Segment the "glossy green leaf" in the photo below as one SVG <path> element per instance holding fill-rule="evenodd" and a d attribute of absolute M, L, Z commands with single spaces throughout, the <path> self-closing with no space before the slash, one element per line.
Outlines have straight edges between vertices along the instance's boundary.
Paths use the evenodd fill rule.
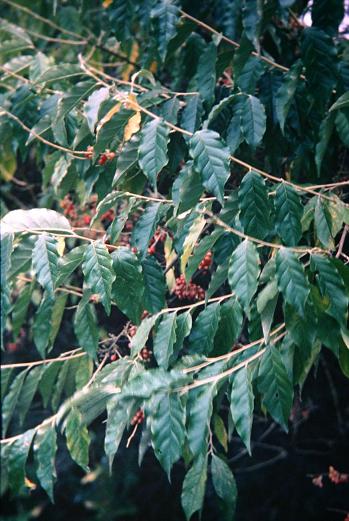
<path fill-rule="evenodd" d="M 250 367 L 245 366 L 236 372 L 233 379 L 230 402 L 230 409 L 235 427 L 238 433 L 245 445 L 250 455 L 251 453 L 251 434 L 253 418 L 254 402 L 254 396 L 252 384 L 252 373 Z"/>
<path fill-rule="evenodd" d="M 93 305 L 89 303 L 89 293 L 80 300 L 80 301 L 76 310 L 74 321 L 74 331 L 78 340 L 80 347 L 84 349 L 91 358 L 95 358 L 97 353 L 99 336 L 96 315 Z"/>
<path fill-rule="evenodd" d="M 246 313 L 249 309 L 251 300 L 257 289 L 260 270 L 259 266 L 260 262 L 258 253 L 255 246 L 252 242 L 245 240 L 237 247 L 231 256 L 228 275 L 229 284 L 233 292 L 235 292 Z"/>
<path fill-rule="evenodd" d="M 237 497 L 238 494 L 235 479 L 228 465 L 220 458 L 214 454 L 212 454 L 211 467 L 212 480 L 215 491 L 224 503 L 225 508 L 224 515 L 224 519 L 229 520 L 233 518 L 235 512 Z"/>
<path fill-rule="evenodd" d="M 139 150 L 139 165 L 153 187 L 155 188 L 157 183 L 157 176 L 168 162 L 167 148 L 169 137 L 169 129 L 160 118 L 158 119 L 153 119 L 144 126 L 141 133 L 141 140 Z"/>
<path fill-rule="evenodd" d="M 148 205 L 142 215 L 137 222 L 133 230 L 132 235 L 132 243 L 137 249 L 140 253 L 143 259 L 145 255 L 149 244 L 149 243 L 155 232 L 157 226 L 161 218 L 167 210 L 166 206 L 161 203 L 153 203 Z"/>
<path fill-rule="evenodd" d="M 210 42 L 205 49 L 204 52 L 200 55 L 196 74 L 195 78 L 198 92 L 209 107 L 211 106 L 214 100 L 214 92 L 216 81 L 216 70 L 217 48 L 216 44 L 214 42 Z"/>
<path fill-rule="evenodd" d="M 34 444 L 34 455 L 37 465 L 36 473 L 42 488 L 46 491 L 52 502 L 54 501 L 53 492 L 53 483 L 56 476 L 55 459 L 57 448 L 57 434 L 54 426 L 47 425 L 47 427 L 43 427 L 39 429 L 35 437 Z"/>
<path fill-rule="evenodd" d="M 282 132 L 284 132 L 284 128 L 287 117 L 296 92 L 302 67 L 302 63 L 298 60 L 283 77 L 283 81 L 275 96 L 275 101 L 276 117 L 280 125 Z"/>
<path fill-rule="evenodd" d="M 189 521 L 192 515 L 203 507 L 207 476 L 207 455 L 200 454 L 194 461 L 192 466 L 187 473 L 184 480 L 181 497 L 181 502 L 187 521 Z"/>
<path fill-rule="evenodd" d="M 244 98 L 243 109 L 241 113 L 241 121 L 244 138 L 250 146 L 255 147 L 260 144 L 264 135 L 266 128 L 266 116 L 264 107 L 257 97 L 249 95 Z"/>
<path fill-rule="evenodd" d="M 212 413 L 212 406 L 213 399 L 216 393 L 216 388 L 214 384 L 207 384 L 207 385 L 193 389 L 189 392 L 187 406 L 187 435 L 189 448 L 192 455 L 196 457 L 203 453 L 207 448 L 209 429 L 209 425 Z"/>
<path fill-rule="evenodd" d="M 165 296 L 167 288 L 166 287 L 165 277 L 162 269 L 160 265 L 154 257 L 149 255 L 142 262 L 144 285 L 145 288 L 144 293 L 144 308 L 151 313 L 158 313 L 165 305 Z"/>
<path fill-rule="evenodd" d="M 252 171 L 245 175 L 240 185 L 238 194 L 240 213 L 240 220 L 243 226 L 245 234 L 261 239 L 264 239 L 270 229 L 270 206 L 268 196 L 263 178 L 256 172 Z"/>
<path fill-rule="evenodd" d="M 180 14 L 178 7 L 175 0 L 160 0 L 151 12 L 152 18 L 157 20 L 158 24 L 158 40 L 159 52 L 162 60 L 164 61 L 166 57 L 169 42 L 173 39 L 177 31 L 176 27 Z"/>
<path fill-rule="evenodd" d="M 73 408 L 70 412 L 67 418 L 65 428 L 66 441 L 68 449 L 73 460 L 88 473 L 89 469 L 88 465 L 89 459 L 89 449 L 90 439 L 86 425 L 84 425 L 81 414 L 78 410 Z"/>
<path fill-rule="evenodd" d="M 13 493 L 18 494 L 25 483 L 25 467 L 29 452 L 35 432 L 35 429 L 30 429 L 23 434 L 12 443 L 10 447 L 8 459 L 8 471 L 9 483 Z"/>
<path fill-rule="evenodd" d="M 10 388 L 3 400 L 2 409 L 2 436 L 5 437 L 12 418 L 15 411 L 24 381 L 28 372 L 22 370 L 14 379 L 11 384 Z"/>
<path fill-rule="evenodd" d="M 277 230 L 284 243 L 288 246 L 296 246 L 298 243 L 302 235 L 301 219 L 303 210 L 301 202 L 298 193 L 292 186 L 282 183 L 277 186 L 275 200 L 276 222 Z"/>
<path fill-rule="evenodd" d="M 192 330 L 189 337 L 189 347 L 190 353 L 203 354 L 208 355 L 213 348 L 214 339 L 218 326 L 220 314 L 220 304 L 216 302 L 208 305 L 204 310 L 200 312 L 194 323 Z"/>
<path fill-rule="evenodd" d="M 310 293 L 309 284 L 304 272 L 304 268 L 297 255 L 287 248 L 280 248 L 276 255 L 276 271 L 279 289 L 283 295 L 285 301 L 293 307 L 301 317 L 304 316 L 305 304 Z"/>
<path fill-rule="evenodd" d="M 168 313 L 164 315 L 159 324 L 153 341 L 153 349 L 155 357 L 159 366 L 167 370 L 173 351 L 173 347 L 176 340 L 176 312 L 172 313 Z"/>
<path fill-rule="evenodd" d="M 98 295 L 107 313 L 110 314 L 111 304 L 111 293 L 112 285 L 115 279 L 115 275 L 113 268 L 112 259 L 105 244 L 101 241 L 95 241 L 89 245 L 85 252 L 82 268 L 85 278 L 86 283 L 91 291 L 93 293 Z"/>

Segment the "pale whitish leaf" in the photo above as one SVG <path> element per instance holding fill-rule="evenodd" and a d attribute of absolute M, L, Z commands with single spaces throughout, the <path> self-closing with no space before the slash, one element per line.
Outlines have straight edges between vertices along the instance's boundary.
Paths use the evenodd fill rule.
<path fill-rule="evenodd" d="M 58 272 L 58 260 L 57 241 L 52 237 L 45 235 L 40 235 L 36 241 L 32 257 L 34 270 L 38 281 L 48 295 L 52 297 L 54 293 L 55 285 Z"/>
<path fill-rule="evenodd" d="M 211 467 L 212 480 L 214 489 L 223 502 L 225 507 L 224 510 L 224 518 L 228 521 L 232 521 L 235 511 L 238 492 L 235 479 L 228 465 L 220 458 L 214 454 L 212 454 Z"/>
<path fill-rule="evenodd" d="M 190 140 L 190 153 L 193 159 L 194 167 L 196 171 L 200 173 L 204 187 L 210 192 L 213 193 L 222 204 L 224 200 L 224 186 L 230 174 L 229 165 L 229 150 L 222 142 L 218 133 L 210 130 L 202 130 L 195 133 Z"/>
<path fill-rule="evenodd" d="M 153 369 L 149 369 L 145 371 L 138 371 L 137 376 L 133 378 L 129 378 L 122 390 L 123 397 L 143 398 L 146 399 L 160 392 L 172 392 L 179 387 L 186 384 L 191 381 L 191 377 L 184 375 L 182 371 L 175 370 L 167 371 L 162 368 L 157 368 Z"/>
<path fill-rule="evenodd" d="M 91 358 L 95 358 L 98 347 L 98 341 L 99 337 L 96 316 L 93 305 L 89 303 L 89 293 L 80 300 L 74 318 L 74 330 L 80 346 L 84 349 Z"/>
<path fill-rule="evenodd" d="M 11 444 L 8 459 L 8 474 L 10 487 L 14 494 L 18 494 L 20 490 L 24 485 L 25 481 L 25 466 L 35 432 L 36 430 L 32 429 L 27 431 L 18 438 Z"/>
<path fill-rule="evenodd" d="M 160 56 L 163 62 L 165 60 L 169 43 L 174 37 L 177 31 L 176 27 L 180 14 L 176 1 L 172 0 L 160 0 L 152 10 L 151 13 L 151 17 L 157 20 L 158 26 L 158 32 L 157 36 Z"/>
<path fill-rule="evenodd" d="M 118 449 L 125 429 L 128 423 L 135 401 L 133 400 L 121 400 L 119 396 L 116 396 L 107 401 L 107 421 L 104 445 L 105 452 L 108 458 L 110 471 L 111 470 L 114 457 Z"/>
<path fill-rule="evenodd" d="M 2 409 L 2 433 L 3 437 L 5 437 L 10 423 L 14 412 L 17 405 L 18 401 L 27 371 L 21 371 L 14 379 L 12 382 L 8 392 L 3 400 Z"/>
<path fill-rule="evenodd" d="M 317 255 L 312 255 L 311 262 L 318 273 L 317 278 L 318 284 L 323 296 L 329 298 L 329 305 L 326 312 L 345 327 L 347 319 L 348 311 L 348 298 L 342 278 L 333 262 L 328 257 Z"/>
<path fill-rule="evenodd" d="M 105 87 L 95 90 L 88 98 L 84 106 L 84 110 L 85 116 L 87 120 L 89 128 L 92 134 L 94 134 L 96 124 L 98 120 L 98 114 L 101 103 L 106 100 L 109 96 L 109 89 Z"/>
<path fill-rule="evenodd" d="M 34 457 L 37 463 L 36 473 L 42 488 L 46 491 L 52 502 L 54 501 L 53 494 L 53 482 L 56 477 L 55 461 L 55 457 L 57 449 L 57 436 L 55 426 L 48 425 L 50 426 L 40 428 L 35 436 L 34 445 Z"/>
<path fill-rule="evenodd" d="M 254 396 L 252 384 L 252 373 L 249 367 L 246 366 L 235 373 L 233 380 L 230 401 L 230 409 L 235 427 L 238 433 L 245 445 L 250 455 L 251 453 L 251 446 L 250 442 L 253 419 L 254 401 Z"/>
<path fill-rule="evenodd" d="M 258 387 L 262 395 L 262 399 L 263 403 L 275 421 L 277 421 L 287 431 L 287 424 L 293 401 L 293 388 L 284 366 L 279 352 L 275 346 L 268 346 L 266 351 L 262 357 L 258 375 Z"/>
<path fill-rule="evenodd" d="M 29 210 L 14 210 L 6 214 L 1 220 L 2 233 L 14 233 L 36 231 L 54 231 L 69 232 L 71 231 L 71 227 L 67 219 L 61 214 L 53 210 L 39 208 Z"/>
<path fill-rule="evenodd" d="M 133 356 L 140 352 L 140 351 L 145 345 L 148 339 L 148 337 L 152 328 L 155 324 L 157 317 L 155 316 L 144 318 L 137 330 L 136 335 L 132 339 L 130 345 L 131 351 L 131 355 Z"/>
<path fill-rule="evenodd" d="M 141 314 L 143 310 L 143 303 L 144 283 L 143 279 L 142 266 L 137 256 L 128 248 L 120 248 L 112 253 L 113 268 L 115 275 L 115 280 L 112 289 L 112 295 L 119 309 L 135 324 L 139 324 Z"/>
<path fill-rule="evenodd" d="M 161 203 L 153 203 L 146 206 L 145 210 L 140 217 L 137 222 L 133 229 L 131 240 L 133 246 L 135 246 L 140 253 L 143 259 L 144 255 L 145 256 L 149 243 L 155 232 L 157 226 L 161 218 L 166 212 L 168 208 L 167 206 Z"/>
<path fill-rule="evenodd" d="M 151 184 L 153 188 L 156 188 L 157 177 L 160 172 L 168 162 L 167 149 L 169 138 L 169 129 L 159 117 L 150 121 L 144 126 L 141 132 L 141 140 L 139 150 L 139 165 Z"/>
<path fill-rule="evenodd" d="M 244 138 L 250 146 L 255 147 L 260 144 L 266 129 L 266 116 L 264 107 L 258 98 L 251 95 L 244 98 L 244 104 L 241 116 L 241 120 Z"/>
<path fill-rule="evenodd" d="M 166 282 L 164 273 L 160 265 L 153 256 L 147 256 L 142 262 L 144 285 L 144 308 L 151 313 L 156 313 L 165 307 Z"/>
<path fill-rule="evenodd" d="M 204 51 L 200 54 L 196 74 L 195 76 L 196 88 L 209 108 L 213 104 L 214 98 L 214 93 L 216 81 L 216 69 L 217 51 L 217 47 L 214 42 L 210 42 L 206 47 Z"/>
<path fill-rule="evenodd" d="M 10 288 L 8 283 L 8 279 L 9 273 L 11 266 L 11 256 L 13 249 L 13 238 L 14 238 L 12 233 L 4 233 L 3 228 L 1 231 L 1 346 L 3 341 L 3 329 L 5 329 L 5 324 L 8 311 L 9 312 L 11 304 L 10 303 Z"/>
<path fill-rule="evenodd" d="M 175 180 L 172 186 L 172 198 L 176 205 L 178 213 L 180 214 L 194 207 L 198 202 L 204 190 L 202 183 L 200 174 L 193 169 L 192 161 L 188 161 L 181 170 L 178 176 Z"/>
<path fill-rule="evenodd" d="M 185 269 L 188 260 L 194 249 L 198 239 L 204 227 L 205 227 L 206 221 L 204 217 L 198 214 L 198 216 L 191 225 L 187 235 L 186 236 L 183 245 L 183 252 L 181 256 L 180 262 L 181 272 L 186 275 Z M 186 279 L 189 280 L 189 276 L 186 276 Z"/>
<path fill-rule="evenodd" d="M 34 317 L 33 332 L 33 339 L 37 349 L 40 354 L 43 359 L 46 355 L 46 351 L 50 344 L 51 325 L 52 313 L 55 300 L 46 291 L 42 298 L 39 308 L 38 308 Z"/>
<path fill-rule="evenodd" d="M 292 186 L 281 183 L 277 186 L 275 200 L 276 224 L 277 230 L 284 243 L 288 246 L 293 246 L 297 245 L 302 235 L 302 231 L 301 220 L 303 212 L 303 208 L 298 193 Z"/>
<path fill-rule="evenodd" d="M 59 258 L 58 263 L 58 274 L 56 282 L 57 287 L 67 282 L 71 274 L 79 267 L 83 260 L 84 254 L 86 249 L 86 245 L 82 245 L 72 249 L 64 256 Z"/>
<path fill-rule="evenodd" d="M 216 302 L 208 305 L 204 310 L 200 312 L 194 323 L 194 325 L 189 338 L 189 347 L 190 353 L 204 354 L 208 355 L 213 348 L 214 337 L 217 331 L 220 314 L 220 303 Z"/>
<path fill-rule="evenodd" d="M 67 418 L 65 428 L 66 441 L 68 449 L 73 460 L 86 471 L 89 471 L 88 463 L 89 461 L 89 447 L 90 439 L 86 425 L 83 422 L 81 413 L 76 409 L 72 408 Z"/>
<path fill-rule="evenodd" d="M 207 455 L 200 454 L 194 461 L 192 466 L 187 473 L 184 480 L 181 497 L 181 502 L 187 521 L 190 519 L 193 514 L 202 508 L 204 499 L 207 476 Z"/>
<path fill-rule="evenodd" d="M 259 255 L 255 246 L 252 242 L 245 240 L 235 249 L 231 257 L 228 274 L 229 285 L 236 294 L 246 313 L 248 312 L 252 298 L 257 290 L 258 282 L 258 278 L 260 271 L 259 265 L 260 263 Z"/>
<path fill-rule="evenodd" d="M 176 338 L 176 312 L 172 313 L 168 313 L 164 315 L 159 324 L 157 328 L 153 343 L 153 349 L 155 357 L 159 366 L 168 369 L 169 361 L 171 357 L 173 352 L 173 348 Z"/>
<path fill-rule="evenodd" d="M 332 221 L 331 214 L 328 207 L 327 202 L 324 201 L 318 196 L 315 208 L 314 219 L 316 233 L 319 240 L 322 245 L 326 248 L 333 249 L 334 247 L 334 242 L 331 231 L 332 231 Z"/>
<path fill-rule="evenodd" d="M 180 459 L 185 438 L 185 409 L 183 405 L 183 400 L 178 393 L 166 394 L 159 398 L 158 403 L 151 420 L 151 430 L 152 442 L 155 454 L 170 479 L 171 468 L 176 461 Z"/>
<path fill-rule="evenodd" d="M 284 132 L 284 127 L 286 119 L 296 92 L 300 75 L 302 68 L 302 61 L 297 61 L 283 77 L 283 81 L 275 96 L 275 101 L 276 117 L 280 125 L 282 132 Z"/>
<path fill-rule="evenodd" d="M 113 270 L 112 259 L 105 244 L 101 241 L 95 241 L 89 245 L 85 252 L 82 268 L 85 278 L 86 283 L 93 293 L 98 294 L 107 313 L 110 314 L 111 304 L 111 293 L 112 285 L 115 279 L 115 274 Z"/>
<path fill-rule="evenodd" d="M 297 311 L 300 316 L 304 316 L 305 304 L 308 298 L 310 291 L 308 280 L 305 275 L 303 266 L 295 253 L 286 248 L 280 248 L 276 255 L 276 271 L 279 289 L 283 295 L 284 299 Z"/>
<path fill-rule="evenodd" d="M 220 308 L 220 318 L 218 328 L 214 339 L 215 353 L 225 353 L 231 350 L 234 344 L 237 340 L 241 332 L 243 320 L 243 313 L 240 305 L 236 298 L 232 298 L 223 303 Z"/>
<path fill-rule="evenodd" d="M 214 384 L 210 384 L 194 389 L 189 392 L 187 406 L 187 435 L 190 452 L 195 457 L 206 451 L 208 441 L 209 425 L 212 413 L 212 405 L 213 399 L 216 393 L 216 388 Z"/>
<path fill-rule="evenodd" d="M 238 196 L 240 212 L 240 218 L 245 234 L 262 239 L 268 234 L 271 225 L 270 220 L 270 207 L 269 200 L 264 180 L 260 175 L 253 171 L 251 171 L 245 175 L 240 185 Z"/>
<path fill-rule="evenodd" d="M 43 366 L 37 366 L 32 368 L 28 373 L 23 385 L 21 391 L 18 402 L 17 412 L 19 419 L 20 425 L 23 426 L 26 417 L 38 387 L 43 370 Z"/>
<path fill-rule="evenodd" d="M 198 93 L 197 95 L 188 96 L 188 98 L 186 101 L 186 105 L 183 110 L 181 117 L 181 127 L 186 130 L 193 133 L 199 128 L 201 120 L 203 109 L 201 97 Z M 184 135 L 185 139 L 188 138 Z"/>

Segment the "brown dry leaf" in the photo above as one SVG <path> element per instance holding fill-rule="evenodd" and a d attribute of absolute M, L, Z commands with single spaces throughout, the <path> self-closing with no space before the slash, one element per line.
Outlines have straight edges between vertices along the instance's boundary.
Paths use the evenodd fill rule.
<path fill-rule="evenodd" d="M 98 133 L 103 126 L 112 118 L 112 116 L 118 112 L 122 106 L 120 102 L 117 102 L 115 106 L 110 109 L 107 113 L 100 121 L 97 126 L 96 132 Z"/>
<path fill-rule="evenodd" d="M 129 58 L 130 62 L 136 62 L 138 58 L 139 54 L 139 47 L 137 42 L 135 41 L 132 46 L 131 54 L 130 54 Z M 130 64 L 126 66 L 121 75 L 123 81 L 129 81 L 129 79 L 134 69 L 134 65 Z"/>
<path fill-rule="evenodd" d="M 129 140 L 132 136 L 134 134 L 138 132 L 140 128 L 141 119 L 141 115 L 140 111 L 136 111 L 136 113 L 129 119 L 127 124 L 124 130 L 124 140 L 125 142 Z"/>
<path fill-rule="evenodd" d="M 105 9 L 109 7 L 112 4 L 113 0 L 104 0 L 102 4 L 103 8 L 105 8 Z"/>

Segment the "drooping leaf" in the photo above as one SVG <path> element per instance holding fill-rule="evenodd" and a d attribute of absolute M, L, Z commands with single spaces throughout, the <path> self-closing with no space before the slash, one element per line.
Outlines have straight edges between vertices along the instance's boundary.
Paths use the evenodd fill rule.
<path fill-rule="evenodd" d="M 160 265 L 153 256 L 147 256 L 142 262 L 144 285 L 145 288 L 144 293 L 144 308 L 151 313 L 158 313 L 165 305 L 166 283 L 164 274 Z"/>
<path fill-rule="evenodd" d="M 98 347 L 98 341 L 99 337 L 95 312 L 93 305 L 89 303 L 89 294 L 86 294 L 80 301 L 76 310 L 74 321 L 74 331 L 78 340 L 80 347 L 84 349 L 91 358 L 95 358 Z"/>
<path fill-rule="evenodd" d="M 224 517 L 227 521 L 233 519 L 236 506 L 237 496 L 237 488 L 235 479 L 228 465 L 220 458 L 214 454 L 212 454 L 211 467 L 212 480 L 214 488 L 217 494 L 222 500 L 225 506 L 224 513 Z"/>
<path fill-rule="evenodd" d="M 151 17 L 157 20 L 158 24 L 158 35 L 157 35 L 160 57 L 164 61 L 166 57 L 169 42 L 173 39 L 177 31 L 176 26 L 180 15 L 176 0 L 160 0 L 152 10 L 151 13 Z"/>
<path fill-rule="evenodd" d="M 6 214 L 1 220 L 2 233 L 14 233 L 39 231 L 56 232 L 71 232 L 71 227 L 67 219 L 61 214 L 53 210 L 41 208 L 36 208 L 29 210 L 14 210 Z"/>
<path fill-rule="evenodd" d="M 303 208 L 297 192 L 292 186 L 281 183 L 277 186 L 275 200 L 276 224 L 278 233 L 283 241 L 287 246 L 296 246 L 301 238 L 302 234 L 301 217 L 302 219 Z"/>
<path fill-rule="evenodd" d="M 181 497 L 181 502 L 187 521 L 189 521 L 193 514 L 202 508 L 204 499 L 207 476 L 207 455 L 200 454 L 194 461 L 192 466 L 187 473 L 184 480 Z"/>
<path fill-rule="evenodd" d="M 187 406 L 187 437 L 190 451 L 194 457 L 196 457 L 203 453 L 207 448 L 209 428 L 208 428 L 212 412 L 212 403 L 216 392 L 216 388 L 214 384 L 209 384 L 198 388 L 193 389 L 189 392 Z"/>
<path fill-rule="evenodd" d="M 153 187 L 156 188 L 157 180 L 157 176 L 168 162 L 167 151 L 167 146 L 169 138 L 169 129 L 160 119 L 153 119 L 144 126 L 141 132 L 141 140 L 139 150 L 139 165 Z"/>
<path fill-rule="evenodd" d="M 98 119 L 98 114 L 101 103 L 106 100 L 109 96 L 109 89 L 103 86 L 102 88 L 95 90 L 88 98 L 84 106 L 84 111 L 88 124 L 90 130 L 93 135 L 95 129 Z"/>
<path fill-rule="evenodd" d="M 38 281 L 49 296 L 53 296 L 56 281 L 58 273 L 58 261 L 57 240 L 47 235 L 40 235 L 37 240 L 33 252 L 33 267 L 37 277 Z"/>
<path fill-rule="evenodd" d="M 111 293 L 112 285 L 115 279 L 115 274 L 113 270 L 112 259 L 105 245 L 102 241 L 94 241 L 89 245 L 85 252 L 82 268 L 85 278 L 86 283 L 91 291 L 99 296 L 104 307 L 107 313 L 110 314 L 111 302 Z"/>
<path fill-rule="evenodd" d="M 270 206 L 268 196 L 263 178 L 256 172 L 252 171 L 245 175 L 240 185 L 238 194 L 240 213 L 240 219 L 246 234 L 263 240 L 270 230 Z"/>
<path fill-rule="evenodd" d="M 167 209 L 166 205 L 159 203 L 153 203 L 148 205 L 142 215 L 137 222 L 133 230 L 132 235 L 131 242 L 137 249 L 140 253 L 142 258 L 145 256 L 150 240 L 154 234 L 157 226 L 162 216 L 166 213 Z"/>
<path fill-rule="evenodd" d="M 224 186 L 229 176 L 229 151 L 220 139 L 219 134 L 210 130 L 196 131 L 190 141 L 190 153 L 193 159 L 194 167 L 196 171 L 200 173 L 204 187 L 210 192 L 214 194 L 221 203 L 223 203 L 224 191 Z"/>
<path fill-rule="evenodd" d="M 253 420 L 254 400 L 254 396 L 252 384 L 252 373 L 250 367 L 245 366 L 235 373 L 233 380 L 230 402 L 230 409 L 235 427 L 238 433 L 245 445 L 249 453 L 251 453 L 251 433 Z"/>
<path fill-rule="evenodd" d="M 25 481 L 25 466 L 35 432 L 35 429 L 30 429 L 23 434 L 11 444 L 8 459 L 8 468 L 9 484 L 14 494 L 18 494 L 20 490 L 24 485 Z"/>
<path fill-rule="evenodd" d="M 67 418 L 65 428 L 66 441 L 68 449 L 73 460 L 86 471 L 89 471 L 88 463 L 89 461 L 89 451 L 90 437 L 86 425 L 84 425 L 81 413 L 76 409 L 72 408 Z"/>
<path fill-rule="evenodd" d="M 140 352 L 140 351 L 145 345 L 148 339 L 149 334 L 157 319 L 157 316 L 151 316 L 143 319 L 140 325 L 137 330 L 136 335 L 132 339 L 130 345 L 131 351 L 131 355 L 135 355 Z"/>
<path fill-rule="evenodd" d="M 234 344 L 237 340 L 241 331 L 243 320 L 243 315 L 241 307 L 237 299 L 236 298 L 232 298 L 221 305 L 220 314 L 220 319 L 214 341 L 215 349 L 215 353 L 223 354 L 231 350 Z"/>
<path fill-rule="evenodd" d="M 159 324 L 154 338 L 153 345 L 154 354 L 156 359 L 159 366 L 167 370 L 173 351 L 173 347 L 176 340 L 176 312 L 172 313 L 168 313 L 164 315 Z"/>
<path fill-rule="evenodd" d="M 250 240 L 245 240 L 235 249 L 230 260 L 228 275 L 229 284 L 231 288 L 236 294 L 246 313 L 249 309 L 251 300 L 257 289 L 258 283 L 258 277 L 260 272 L 259 265 L 260 262 L 257 250 L 254 244 Z"/>
<path fill-rule="evenodd" d="M 82 263 L 84 255 L 86 249 L 86 245 L 82 245 L 76 247 L 71 250 L 65 255 L 59 258 L 58 263 L 58 274 L 56 282 L 57 287 L 67 282 L 70 276 Z"/>
<path fill-rule="evenodd" d="M 276 271 L 279 289 L 283 295 L 285 301 L 291 305 L 297 312 L 300 316 L 304 316 L 305 304 L 310 292 L 309 283 L 305 275 L 303 266 L 299 260 L 296 254 L 289 249 L 285 248 L 280 248 L 276 255 Z"/>
<path fill-rule="evenodd" d="M 275 102 L 276 116 L 280 126 L 283 133 L 284 131 L 285 121 L 286 121 L 291 105 L 295 95 L 298 84 L 299 79 L 302 68 L 302 63 L 299 61 L 297 61 L 284 76 L 283 81 L 275 96 Z"/>
<path fill-rule="evenodd" d="M 196 74 L 195 78 L 198 92 L 199 92 L 202 98 L 206 103 L 209 108 L 214 100 L 214 92 L 216 81 L 216 70 L 217 48 L 216 44 L 214 42 L 210 42 L 202 54 L 200 55 Z"/>
<path fill-rule="evenodd" d="M 218 327 L 220 312 L 220 304 L 216 302 L 211 304 L 210 304 L 202 311 L 200 313 L 196 319 L 189 338 L 189 347 L 190 353 L 204 354 L 208 355 L 213 348 L 214 337 Z"/>
<path fill-rule="evenodd" d="M 105 439 L 104 448 L 109 461 L 109 468 L 111 470 L 114 457 L 117 451 L 122 438 L 122 436 L 129 420 L 130 412 L 133 406 L 134 401 L 120 400 L 120 396 L 115 396 L 110 399 L 107 404 L 107 411 L 108 415 Z"/>
<path fill-rule="evenodd" d="M 33 332 L 33 339 L 36 347 L 42 358 L 46 356 L 47 349 L 50 347 L 51 325 L 52 314 L 55 301 L 51 295 L 47 293 L 44 293 L 39 306 L 34 317 Z"/>
<path fill-rule="evenodd" d="M 115 275 L 115 280 L 112 289 L 112 296 L 120 310 L 127 315 L 130 320 L 137 325 L 140 321 L 140 317 L 143 310 L 143 303 L 144 283 L 143 279 L 142 266 L 136 255 L 131 252 L 129 248 L 119 248 L 112 253 L 113 268 Z"/>
<path fill-rule="evenodd" d="M 34 444 L 34 453 L 37 464 L 36 473 L 41 485 L 49 496 L 52 502 L 54 501 L 53 494 L 53 483 L 56 476 L 55 459 L 57 448 L 57 436 L 55 427 L 49 425 L 38 430 L 35 437 Z"/>
<path fill-rule="evenodd" d="M 172 197 L 178 209 L 178 213 L 180 214 L 192 208 L 197 204 L 204 189 L 202 183 L 200 174 L 194 170 L 191 160 L 184 165 L 172 186 Z"/>
<path fill-rule="evenodd" d="M 157 407 L 152 417 L 151 426 L 152 441 L 155 454 L 170 479 L 171 468 L 176 461 L 180 459 L 185 438 L 185 410 L 183 404 L 183 398 L 176 393 L 170 394 L 165 393 L 159 400 Z"/>
<path fill-rule="evenodd" d="M 9 390 L 3 400 L 2 409 L 2 436 L 5 437 L 12 418 L 20 395 L 27 372 L 22 370 L 14 379 L 11 384 Z"/>
<path fill-rule="evenodd" d="M 249 94 L 244 99 L 243 109 L 241 113 L 241 121 L 243 134 L 246 141 L 250 146 L 255 147 L 259 145 L 264 135 L 266 128 L 266 116 L 264 107 L 258 98 Z"/>
<path fill-rule="evenodd" d="M 266 351 L 262 357 L 258 377 L 258 386 L 262 396 L 263 403 L 273 418 L 287 431 L 287 426 L 293 400 L 293 389 L 284 366 L 279 352 L 275 346 L 268 346 Z"/>
<path fill-rule="evenodd" d="M 23 426 L 26 417 L 38 387 L 40 380 L 43 368 L 42 366 L 38 366 L 33 368 L 28 372 L 26 377 L 19 396 L 17 409 L 17 413 L 19 417 L 19 421 L 21 426 Z"/>

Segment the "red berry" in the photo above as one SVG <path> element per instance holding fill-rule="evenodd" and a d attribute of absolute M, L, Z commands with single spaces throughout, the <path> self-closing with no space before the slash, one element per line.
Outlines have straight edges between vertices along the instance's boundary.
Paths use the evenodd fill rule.
<path fill-rule="evenodd" d="M 113 361 L 119 360 L 117 359 L 119 358 L 117 354 L 113 354 L 110 356 L 110 360 Z"/>
<path fill-rule="evenodd" d="M 83 217 L 83 221 L 85 225 L 89 225 L 91 221 L 91 216 L 87 214 L 84 214 Z"/>
<path fill-rule="evenodd" d="M 156 247 L 153 245 L 149 247 L 148 250 L 149 255 L 154 255 L 156 251 Z"/>
<path fill-rule="evenodd" d="M 107 158 L 106 154 L 102 153 L 99 159 L 98 162 L 99 165 L 103 165 L 107 162 L 108 158 Z"/>

